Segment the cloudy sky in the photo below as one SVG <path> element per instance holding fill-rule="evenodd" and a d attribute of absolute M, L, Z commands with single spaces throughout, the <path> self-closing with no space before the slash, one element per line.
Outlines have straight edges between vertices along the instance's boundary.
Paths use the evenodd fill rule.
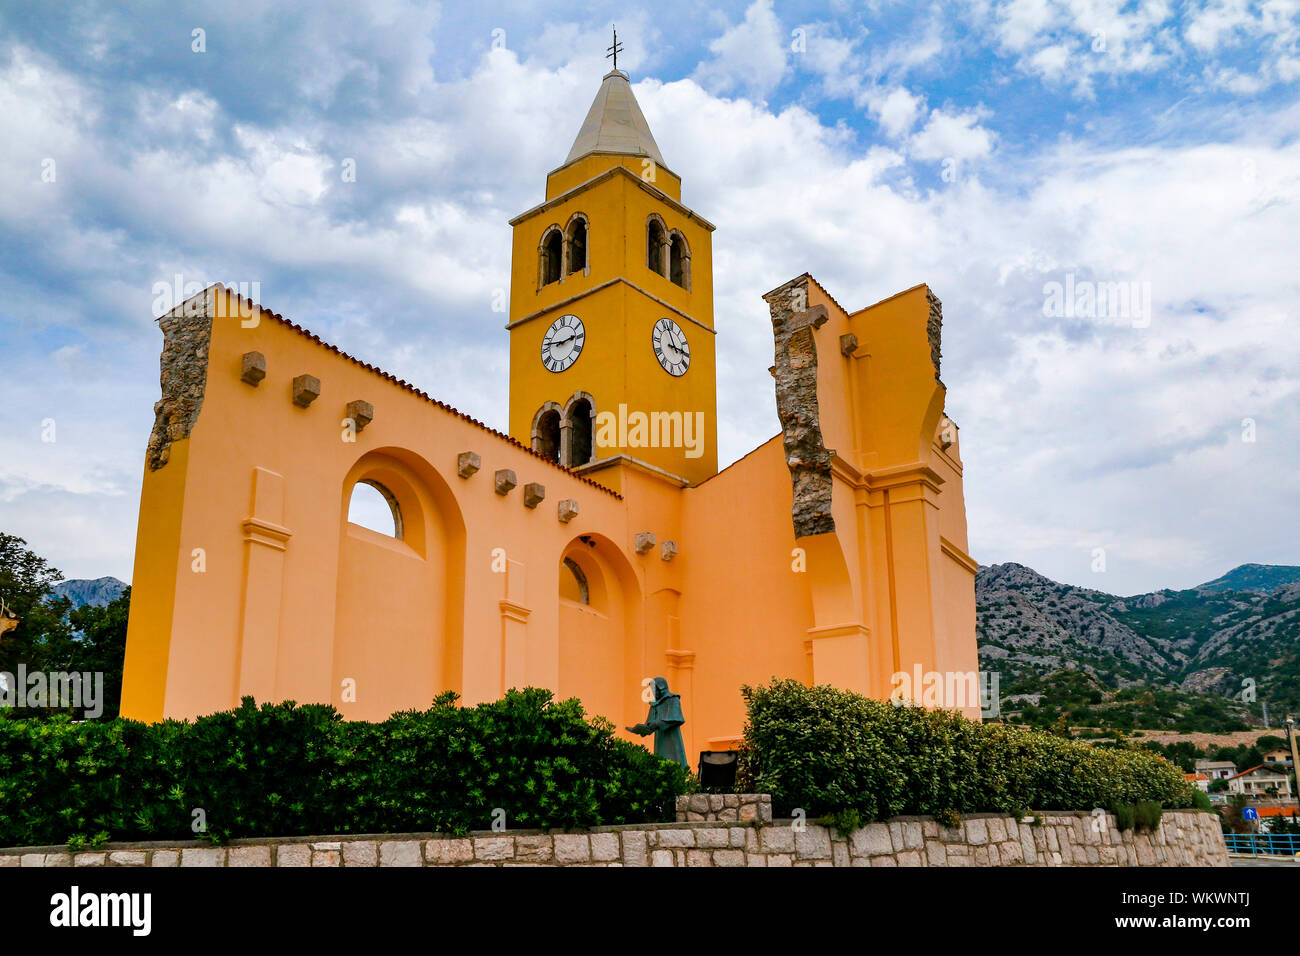
<path fill-rule="evenodd" d="M 509 281 L 509 218 L 541 200 L 545 173 L 562 162 L 600 82 L 611 21 L 626 46 L 621 58 L 668 165 L 684 177 L 683 200 L 714 223 L 722 460 L 728 463 L 777 432 L 764 292 L 807 269 L 852 310 L 924 281 L 944 300 L 943 377 L 962 433 L 971 552 L 982 564 L 1017 560 L 1057 579 L 1123 594 L 1195 585 L 1244 562 L 1300 564 L 1300 333 L 1300 0 L 1192 3 L 1097 0 L 978 0 L 968 3 L 774 3 L 592 2 L 446 4 L 336 0 L 296 6 L 248 0 L 36 4 L 3 0 L 0 24 L 0 529 L 23 537 L 70 577 L 131 576 L 142 462 L 158 388 L 157 283 L 258 282 L 261 301 L 331 341 L 503 429 L 506 423 L 507 334 L 491 300 Z M 1127 310 L 1106 293 L 1134 292 Z"/>

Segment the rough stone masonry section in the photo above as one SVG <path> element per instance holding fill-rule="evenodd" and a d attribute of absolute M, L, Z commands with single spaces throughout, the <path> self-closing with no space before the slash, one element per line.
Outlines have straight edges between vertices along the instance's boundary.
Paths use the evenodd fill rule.
<path fill-rule="evenodd" d="M 783 445 L 792 483 L 793 499 L 792 514 L 796 538 L 835 531 L 831 509 L 831 462 L 835 452 L 825 447 L 818 416 L 817 381 L 817 354 L 813 331 L 827 319 L 825 306 L 807 309 L 807 279 L 802 277 L 789 282 L 765 296 L 769 305 L 775 338 L 775 375 L 777 408 L 783 431 Z"/>
<path fill-rule="evenodd" d="M 111 844 L 102 850 L 69 853 L 65 847 L 0 848 L 0 867 L 251 867 L 502 866 L 827 867 L 968 866 L 1227 866 L 1228 857 L 1216 816 L 1195 811 L 1166 811 L 1155 833 L 1118 832 L 1113 815 L 1102 817 L 1083 812 L 1040 813 L 1038 824 L 1025 824 L 1007 816 L 975 813 L 950 829 L 927 817 L 905 817 L 867 825 L 845 836 L 830 828 L 810 823 L 797 831 L 788 820 L 767 823 L 712 820 L 595 828 L 585 832 L 483 831 L 460 837 L 432 834 L 349 835 L 237 841 L 223 847 L 194 843 Z M 760 801 L 718 809 L 760 813 Z"/>
<path fill-rule="evenodd" d="M 159 325 L 165 337 L 160 362 L 161 399 L 154 405 L 155 421 L 147 449 L 147 458 L 151 470 L 158 470 L 168 463 L 172 443 L 188 438 L 196 422 L 204 400 L 212 322 L 206 295 L 197 300 L 191 300 L 190 307 L 181 315 L 175 310 L 159 319 Z"/>
<path fill-rule="evenodd" d="M 695 794 L 676 798 L 676 818 L 678 822 L 699 821 L 747 822 L 772 823 L 771 797 L 767 794 Z"/>
<path fill-rule="evenodd" d="M 942 386 L 940 376 L 942 311 L 942 303 L 927 286 L 927 298 L 929 309 L 927 320 L 927 333 L 936 382 Z"/>

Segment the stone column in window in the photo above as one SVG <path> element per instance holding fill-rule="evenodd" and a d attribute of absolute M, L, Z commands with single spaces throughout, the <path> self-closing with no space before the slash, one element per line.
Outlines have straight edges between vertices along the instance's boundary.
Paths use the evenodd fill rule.
<path fill-rule="evenodd" d="M 562 416 L 560 424 L 560 436 L 559 463 L 567 467 L 570 463 L 571 450 L 572 446 L 572 422 L 568 416 Z"/>

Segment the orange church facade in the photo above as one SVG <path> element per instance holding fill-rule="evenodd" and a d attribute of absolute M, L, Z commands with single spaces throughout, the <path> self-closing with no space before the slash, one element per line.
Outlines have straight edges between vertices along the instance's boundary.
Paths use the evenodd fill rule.
<path fill-rule="evenodd" d="M 779 433 L 721 472 L 717 471 L 715 354 L 710 223 L 680 203 L 680 178 L 665 165 L 622 72 L 606 78 L 567 160 L 548 177 L 545 201 L 515 220 L 510 307 L 510 435 L 495 431 L 218 285 L 163 315 L 162 395 L 145 465 L 122 704 L 122 715 L 152 721 L 232 708 L 241 699 L 331 702 L 349 719 L 380 719 L 454 689 L 469 703 L 499 697 L 508 687 L 545 686 L 624 727 L 644 717 L 643 684 L 661 674 L 682 697 L 687 755 L 732 745 L 744 725 L 740 686 L 781 675 L 889 698 L 896 673 L 975 673 L 974 563 L 968 555 L 957 428 L 944 414 L 945 389 L 939 379 L 940 302 L 922 285 L 849 313 L 806 273 L 765 295 L 772 318 Z M 393 512 L 392 535 L 347 521 L 357 483 L 379 489 Z M 978 717 L 977 700 L 960 708 Z"/>

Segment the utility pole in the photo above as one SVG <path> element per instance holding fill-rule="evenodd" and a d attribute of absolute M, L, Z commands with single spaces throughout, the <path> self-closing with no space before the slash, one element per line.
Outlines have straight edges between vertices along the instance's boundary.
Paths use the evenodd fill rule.
<path fill-rule="evenodd" d="M 1297 753 L 1297 743 L 1295 731 L 1295 715 L 1288 715 L 1285 719 L 1288 740 L 1292 757 L 1292 774 L 1297 775 L 1300 771 L 1300 757 Z M 1297 776 L 1297 786 L 1293 795 L 1297 802 L 1297 807 L 1300 808 L 1300 776 Z"/>

